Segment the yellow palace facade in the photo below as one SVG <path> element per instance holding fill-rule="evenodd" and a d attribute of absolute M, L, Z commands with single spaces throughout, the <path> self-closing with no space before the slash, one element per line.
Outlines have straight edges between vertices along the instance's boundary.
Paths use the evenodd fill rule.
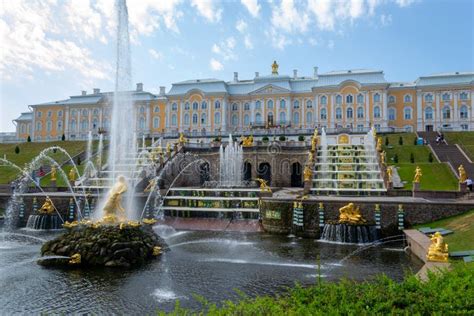
<path fill-rule="evenodd" d="M 257 72 L 252 80 L 240 80 L 236 72 L 232 81 L 213 79 L 198 79 L 174 83 L 168 92 L 161 86 L 159 95 L 144 91 L 141 83 L 131 92 L 136 111 L 131 116 L 136 122 L 137 135 L 151 137 L 174 137 L 180 132 L 197 136 L 212 136 L 230 133 L 259 135 L 269 133 L 300 134 L 311 133 L 315 127 L 325 127 L 328 132 L 364 132 L 374 126 L 379 132 L 449 130 L 474 130 L 474 72 L 457 72 L 423 76 L 412 82 L 386 82 L 383 71 L 371 70 L 355 70 L 335 71 L 322 74 L 314 67 L 312 76 L 299 76 L 295 69 L 292 76 L 278 74 L 278 65 L 274 62 L 271 74 L 262 76 Z M 86 139 L 90 130 L 95 136 L 100 132 L 107 132 L 110 128 L 113 93 L 95 89 L 89 95 L 85 90 L 79 95 L 63 100 L 30 105 L 31 112 L 23 113 L 15 121 L 17 138 L 24 141 L 29 135 L 35 142 L 61 139 L 63 134 L 67 139 Z"/>

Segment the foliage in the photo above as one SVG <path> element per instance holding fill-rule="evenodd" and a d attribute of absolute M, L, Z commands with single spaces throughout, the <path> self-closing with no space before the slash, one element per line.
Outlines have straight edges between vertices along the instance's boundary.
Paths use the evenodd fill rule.
<path fill-rule="evenodd" d="M 32 136 L 28 135 L 27 140 L 27 142 L 31 142 L 31 137 Z"/>
<path fill-rule="evenodd" d="M 268 136 L 263 136 L 262 138 L 262 142 L 267 143 L 269 140 Z"/>
<path fill-rule="evenodd" d="M 421 190 L 448 190 L 454 191 L 458 190 L 458 180 L 455 178 L 447 164 L 443 163 L 423 163 L 417 162 L 416 164 L 408 163 L 401 163 L 397 164 L 399 176 L 404 181 L 406 181 L 404 189 L 410 190 L 412 187 L 412 181 L 415 173 L 415 169 L 418 164 L 422 170 L 423 176 L 421 177 L 420 186 Z"/>
<path fill-rule="evenodd" d="M 220 136 L 216 136 L 214 139 L 214 142 L 220 142 L 221 141 L 221 137 Z"/>
<path fill-rule="evenodd" d="M 15 154 L 19 154 L 20 152 L 20 148 L 18 145 L 16 146 L 14 152 L 15 150 Z"/>
<path fill-rule="evenodd" d="M 280 135 L 282 136 L 279 136 L 279 141 L 283 141 L 282 142 L 286 140 L 286 137 L 284 135 Z"/>
<path fill-rule="evenodd" d="M 418 139 L 416 136 L 414 139 L 414 141 L 413 145 L 415 145 L 416 147 Z"/>
<path fill-rule="evenodd" d="M 433 154 L 430 152 L 428 156 L 428 160 L 431 164 L 433 162 L 434 158 L 433 159 Z"/>
<path fill-rule="evenodd" d="M 413 163 L 415 162 L 415 157 L 413 153 L 410 153 L 410 162 Z"/>
<path fill-rule="evenodd" d="M 385 139 L 385 146 L 388 146 L 389 144 L 389 139 L 387 136 Z"/>
<path fill-rule="evenodd" d="M 305 136 L 304 135 L 300 135 L 299 134 L 298 141 L 302 141 L 301 142 L 305 140 Z"/>
<path fill-rule="evenodd" d="M 250 298 L 243 295 L 241 300 L 237 302 L 226 301 L 219 307 L 202 299 L 203 307 L 200 312 L 193 312 L 183 308 L 177 303 L 171 315 L 188 315 L 192 314 L 205 315 L 332 315 L 441 315 L 452 314 L 466 315 L 474 313 L 474 269 L 466 264 L 454 265 L 453 270 L 440 273 L 430 273 L 426 282 L 421 281 L 413 274 L 408 274 L 402 282 L 396 282 L 386 276 L 379 276 L 375 280 L 364 282 L 345 280 L 335 283 L 326 282 L 318 280 L 317 284 L 304 288 L 298 285 L 287 294 L 274 297 L 265 296 L 254 298 Z"/>
<path fill-rule="evenodd" d="M 79 165 L 77 166 L 81 165 L 81 158 L 79 155 L 77 158 L 76 165 Z"/>
<path fill-rule="evenodd" d="M 399 140 L 398 142 L 400 146 L 403 145 L 403 137 L 401 136 L 400 135 Z"/>
<path fill-rule="evenodd" d="M 394 163 L 398 163 L 399 161 L 398 154 L 396 153 L 393 157 L 393 161 Z"/>
<path fill-rule="evenodd" d="M 65 134 L 62 134 L 61 140 L 64 141 L 66 140 Z"/>

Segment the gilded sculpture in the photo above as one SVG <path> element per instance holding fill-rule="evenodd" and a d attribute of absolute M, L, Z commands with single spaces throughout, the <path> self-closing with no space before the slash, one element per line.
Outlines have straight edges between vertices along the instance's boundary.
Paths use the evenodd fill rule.
<path fill-rule="evenodd" d="M 107 200 L 103 209 L 104 213 L 103 221 L 106 223 L 114 223 L 122 221 L 126 219 L 125 211 L 121 203 L 122 198 L 122 194 L 126 192 L 128 188 L 125 177 L 123 176 L 119 176 L 117 181 L 111 189 L 108 196 Z"/>
<path fill-rule="evenodd" d="M 428 261 L 441 262 L 447 262 L 449 257 L 448 246 L 449 245 L 444 242 L 444 239 L 440 232 L 436 232 L 431 236 L 430 241 L 431 239 L 431 244 L 428 250 L 427 257 Z"/>
<path fill-rule="evenodd" d="M 154 190 L 157 184 L 157 182 L 156 178 L 154 178 L 150 180 L 147 186 L 144 190 L 144 192 L 150 192 Z"/>
<path fill-rule="evenodd" d="M 389 166 L 386 170 L 386 172 L 388 179 L 389 182 L 392 182 L 393 172 L 392 168 L 390 167 Z"/>
<path fill-rule="evenodd" d="M 384 151 L 382 151 L 380 155 L 381 163 L 383 166 L 386 162 L 386 152 Z"/>
<path fill-rule="evenodd" d="M 308 161 L 309 163 L 313 163 L 314 159 L 314 156 L 312 151 L 311 150 L 308 154 Z"/>
<path fill-rule="evenodd" d="M 243 137 L 242 139 L 242 143 L 243 147 L 249 147 L 253 146 L 253 141 L 254 143 L 253 136 L 251 135 L 247 137 Z"/>
<path fill-rule="evenodd" d="M 463 183 L 466 182 L 467 178 L 467 175 L 465 170 L 462 164 L 458 167 L 459 177 L 459 183 Z"/>
<path fill-rule="evenodd" d="M 416 183 L 420 183 L 422 175 L 422 171 L 420 167 L 418 165 L 415 170 L 415 173 L 413 182 Z"/>
<path fill-rule="evenodd" d="M 381 137 L 377 137 L 377 143 L 376 148 L 378 152 L 381 152 L 382 150 L 382 139 Z"/>
<path fill-rule="evenodd" d="M 277 75 L 278 75 L 278 70 L 279 66 L 276 61 L 277 60 L 275 60 L 272 65 L 272 74 Z"/>
<path fill-rule="evenodd" d="M 39 210 L 39 213 L 42 214 L 46 214 L 50 215 L 54 213 L 55 209 L 53 205 L 52 200 L 48 197 L 47 196 L 44 203 Z"/>
<path fill-rule="evenodd" d="M 339 223 L 346 224 L 360 224 L 365 223 L 365 221 L 362 217 L 360 212 L 360 208 L 355 206 L 352 202 L 340 208 L 339 211 L 340 215 L 339 216 Z"/>
<path fill-rule="evenodd" d="M 180 133 L 179 139 L 178 142 L 181 146 L 182 145 L 187 141 L 184 135 L 184 133 Z"/>
<path fill-rule="evenodd" d="M 313 137 L 311 139 L 311 151 L 314 152 L 316 150 L 317 144 L 318 143 L 317 136 L 313 135 Z"/>
<path fill-rule="evenodd" d="M 170 155 L 171 151 L 171 144 L 169 143 L 167 143 L 166 150 L 167 154 Z"/>
<path fill-rule="evenodd" d="M 55 181 L 57 180 L 56 176 L 57 170 L 55 166 L 52 166 L 51 169 L 51 175 L 50 179 L 51 181 Z"/>
<path fill-rule="evenodd" d="M 76 265 L 81 263 L 81 255 L 78 253 L 75 254 L 71 256 L 69 261 L 68 263 L 72 265 Z"/>
<path fill-rule="evenodd" d="M 303 176 L 304 174 L 304 180 L 305 182 L 313 180 L 312 179 L 313 173 L 310 167 L 311 166 L 306 165 L 304 169 Z"/>
<path fill-rule="evenodd" d="M 266 180 L 260 178 L 256 178 L 256 182 L 257 180 L 260 184 L 260 192 L 267 192 L 271 193 L 272 191 L 271 189 L 268 185 Z"/>
<path fill-rule="evenodd" d="M 69 172 L 68 177 L 70 182 L 73 183 L 76 179 L 76 174 L 74 168 L 75 167 L 72 167 Z"/>

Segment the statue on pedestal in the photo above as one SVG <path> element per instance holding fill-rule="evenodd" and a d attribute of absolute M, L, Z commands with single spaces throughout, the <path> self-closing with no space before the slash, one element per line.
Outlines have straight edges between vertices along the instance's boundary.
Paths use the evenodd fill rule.
<path fill-rule="evenodd" d="M 256 182 L 257 180 L 260 184 L 260 192 L 267 192 L 271 193 L 272 192 L 270 187 L 268 186 L 267 181 L 260 178 L 256 178 Z"/>
<path fill-rule="evenodd" d="M 103 209 L 104 213 L 103 222 L 108 223 L 116 223 L 120 221 L 124 221 L 126 219 L 125 210 L 121 204 L 122 194 L 126 192 L 128 188 L 125 177 L 119 175 L 118 180 L 110 190 L 108 196 L 107 200 Z"/>
<path fill-rule="evenodd" d="M 415 170 L 415 173 L 413 182 L 416 183 L 420 183 L 420 182 L 422 175 L 422 171 L 420 167 L 418 165 Z"/>
<path fill-rule="evenodd" d="M 311 166 L 306 165 L 304 169 L 303 176 L 304 174 L 304 180 L 305 182 L 313 180 L 312 179 L 313 173 L 310 167 Z"/>
<path fill-rule="evenodd" d="M 185 137 L 184 138 L 184 133 L 180 133 L 180 135 L 178 141 L 179 144 L 182 145 L 187 141 Z"/>
<path fill-rule="evenodd" d="M 428 251 L 427 256 L 428 261 L 443 262 L 447 262 L 448 260 L 449 255 L 448 250 L 448 246 L 444 241 L 443 237 L 440 232 L 435 232 L 431 237 L 431 244 Z"/>
<path fill-rule="evenodd" d="M 392 182 L 392 179 L 393 171 L 391 167 L 387 167 L 386 171 L 389 183 L 390 182 Z"/>
<path fill-rule="evenodd" d="M 51 175 L 50 179 L 51 181 L 55 181 L 57 180 L 56 176 L 57 170 L 55 166 L 52 166 L 51 169 Z"/>
<path fill-rule="evenodd" d="M 462 164 L 458 167 L 459 177 L 459 183 L 463 183 L 466 182 L 467 178 L 467 175 L 465 170 Z"/>
<path fill-rule="evenodd" d="M 70 182 L 73 183 L 74 183 L 74 182 L 76 179 L 76 174 L 74 168 L 75 167 L 72 167 L 69 172 L 68 177 Z"/>
<path fill-rule="evenodd" d="M 380 137 L 377 138 L 377 143 L 376 148 L 378 152 L 381 152 L 382 150 L 382 138 Z"/>
<path fill-rule="evenodd" d="M 365 220 L 361 216 L 359 207 L 355 207 L 354 203 L 350 203 L 340 208 L 339 211 L 340 215 L 339 216 L 339 223 L 344 224 L 360 224 L 365 223 Z"/>

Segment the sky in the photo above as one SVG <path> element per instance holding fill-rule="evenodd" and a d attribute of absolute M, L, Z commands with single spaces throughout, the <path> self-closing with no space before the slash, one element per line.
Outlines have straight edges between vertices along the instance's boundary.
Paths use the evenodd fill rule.
<path fill-rule="evenodd" d="M 314 66 L 318 66 L 320 73 L 336 70 L 368 68 L 383 70 L 388 81 L 415 81 L 419 76 L 448 71 L 474 71 L 474 0 L 275 0 L 271 1 L 253 0 L 128 0 L 130 26 L 133 80 L 144 84 L 144 90 L 157 94 L 162 85 L 169 91 L 172 83 L 197 78 L 216 78 L 228 81 L 232 80 L 234 71 L 239 73 L 239 79 L 252 79 L 256 71 L 263 75 L 270 74 L 272 61 L 276 59 L 280 66 L 279 73 L 291 75 L 296 68 L 299 76 L 312 76 Z M 103 91 L 112 91 L 114 86 L 115 13 L 113 0 L 0 0 L 0 132 L 14 131 L 12 120 L 28 109 L 28 105 L 65 99 L 86 89 L 90 94 L 93 88 L 99 88 Z"/>

